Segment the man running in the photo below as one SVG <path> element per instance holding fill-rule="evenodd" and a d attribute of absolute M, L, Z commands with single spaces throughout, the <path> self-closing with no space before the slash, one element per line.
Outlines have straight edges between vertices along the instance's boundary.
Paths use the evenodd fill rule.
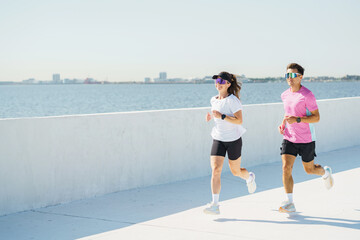
<path fill-rule="evenodd" d="M 287 198 L 282 204 L 279 209 L 280 212 L 296 212 L 293 200 L 293 190 L 294 182 L 292 176 L 292 169 L 297 155 L 301 155 L 304 168 L 307 174 L 314 174 L 322 176 L 327 190 L 333 186 L 334 182 L 331 168 L 327 166 L 323 167 L 318 164 L 314 164 L 315 150 L 315 134 L 313 124 L 320 120 L 319 112 L 315 97 L 310 90 L 301 85 L 301 81 L 304 73 L 304 68 L 298 64 L 294 63 L 290 63 L 287 67 L 286 80 L 290 88 L 282 93 L 281 97 L 284 104 L 285 114 L 282 123 L 278 128 L 280 133 L 284 135 L 281 149 L 281 153 L 283 166 L 283 183 Z"/>

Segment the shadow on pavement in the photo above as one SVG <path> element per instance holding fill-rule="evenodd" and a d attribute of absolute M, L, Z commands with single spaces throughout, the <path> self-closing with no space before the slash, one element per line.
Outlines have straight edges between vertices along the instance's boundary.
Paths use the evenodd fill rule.
<path fill-rule="evenodd" d="M 220 222 L 246 222 L 267 223 L 276 224 L 291 225 L 295 224 L 308 225 L 323 225 L 335 227 L 340 227 L 353 229 L 360 230 L 360 220 L 354 220 L 338 218 L 334 218 L 310 216 L 303 215 L 300 213 L 295 213 L 297 214 L 292 214 L 288 216 L 289 217 L 287 218 L 295 221 L 277 221 L 265 220 L 243 219 L 236 219 L 222 218 L 216 219 L 213 221 Z"/>

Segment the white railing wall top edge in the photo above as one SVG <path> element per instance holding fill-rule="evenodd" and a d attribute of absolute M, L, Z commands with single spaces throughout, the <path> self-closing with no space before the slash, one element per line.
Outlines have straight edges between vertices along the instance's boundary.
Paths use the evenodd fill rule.
<path fill-rule="evenodd" d="M 109 115 L 130 114 L 148 113 L 155 112 L 177 111 L 182 111 L 203 110 L 208 109 L 211 107 L 209 106 L 207 107 L 185 108 L 170 109 L 150 110 L 137 111 L 117 112 L 102 113 L 84 114 L 73 114 L 65 115 L 51 116 L 35 117 L 31 117 L 9 118 L 0 118 L 0 121 L 21 120 L 36 119 L 42 119 L 59 118 L 63 118 L 84 117 L 94 116 Z M 350 99 L 348 100 L 355 99 L 360 99 L 360 95 L 359 97 L 352 97 L 338 98 L 326 99 L 316 100 L 321 102 L 328 101 L 336 101 Z M 245 104 L 242 106 L 253 106 L 274 105 L 278 105 L 283 103 L 281 102 L 277 102 L 273 103 L 269 103 L 249 104 Z"/>

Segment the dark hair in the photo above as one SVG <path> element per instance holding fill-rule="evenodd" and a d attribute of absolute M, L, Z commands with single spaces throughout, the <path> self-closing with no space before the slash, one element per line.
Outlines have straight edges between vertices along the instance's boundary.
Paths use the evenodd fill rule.
<path fill-rule="evenodd" d="M 228 81 L 231 85 L 228 89 L 227 88 L 228 93 L 235 95 L 238 99 L 240 99 L 239 95 L 241 88 L 241 82 L 237 82 L 236 76 L 227 72 L 221 72 L 221 73 L 217 75 L 213 75 L 213 79 L 221 78 Z"/>
<path fill-rule="evenodd" d="M 241 84 L 242 86 L 241 82 L 238 82 L 236 76 L 232 74 L 231 75 L 233 82 L 232 80 L 231 85 L 228 89 L 228 92 L 234 94 L 239 100 L 240 98 L 240 96 Z"/>
<path fill-rule="evenodd" d="M 218 75 L 214 75 L 216 76 L 220 76 L 221 78 L 226 80 L 230 83 L 231 83 L 230 87 L 227 89 L 228 93 L 235 95 L 239 100 L 240 98 L 241 83 L 238 83 L 237 80 L 236 76 L 227 72 L 222 72 Z"/>
<path fill-rule="evenodd" d="M 298 73 L 300 73 L 302 76 L 304 73 L 304 68 L 298 64 L 296 63 L 291 63 L 287 65 L 287 69 L 297 69 Z"/>

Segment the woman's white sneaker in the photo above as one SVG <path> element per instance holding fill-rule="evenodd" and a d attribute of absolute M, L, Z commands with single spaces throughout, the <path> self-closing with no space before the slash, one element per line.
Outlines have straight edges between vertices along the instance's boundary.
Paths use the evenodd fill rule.
<path fill-rule="evenodd" d="M 248 192 L 250 193 L 254 193 L 256 189 L 255 174 L 252 172 L 250 172 L 249 175 L 250 175 L 249 177 L 249 181 L 245 181 L 247 182 Z"/>
<path fill-rule="evenodd" d="M 219 215 L 220 213 L 219 206 L 218 204 L 210 203 L 203 211 L 205 212 L 203 213 L 214 215 Z"/>

